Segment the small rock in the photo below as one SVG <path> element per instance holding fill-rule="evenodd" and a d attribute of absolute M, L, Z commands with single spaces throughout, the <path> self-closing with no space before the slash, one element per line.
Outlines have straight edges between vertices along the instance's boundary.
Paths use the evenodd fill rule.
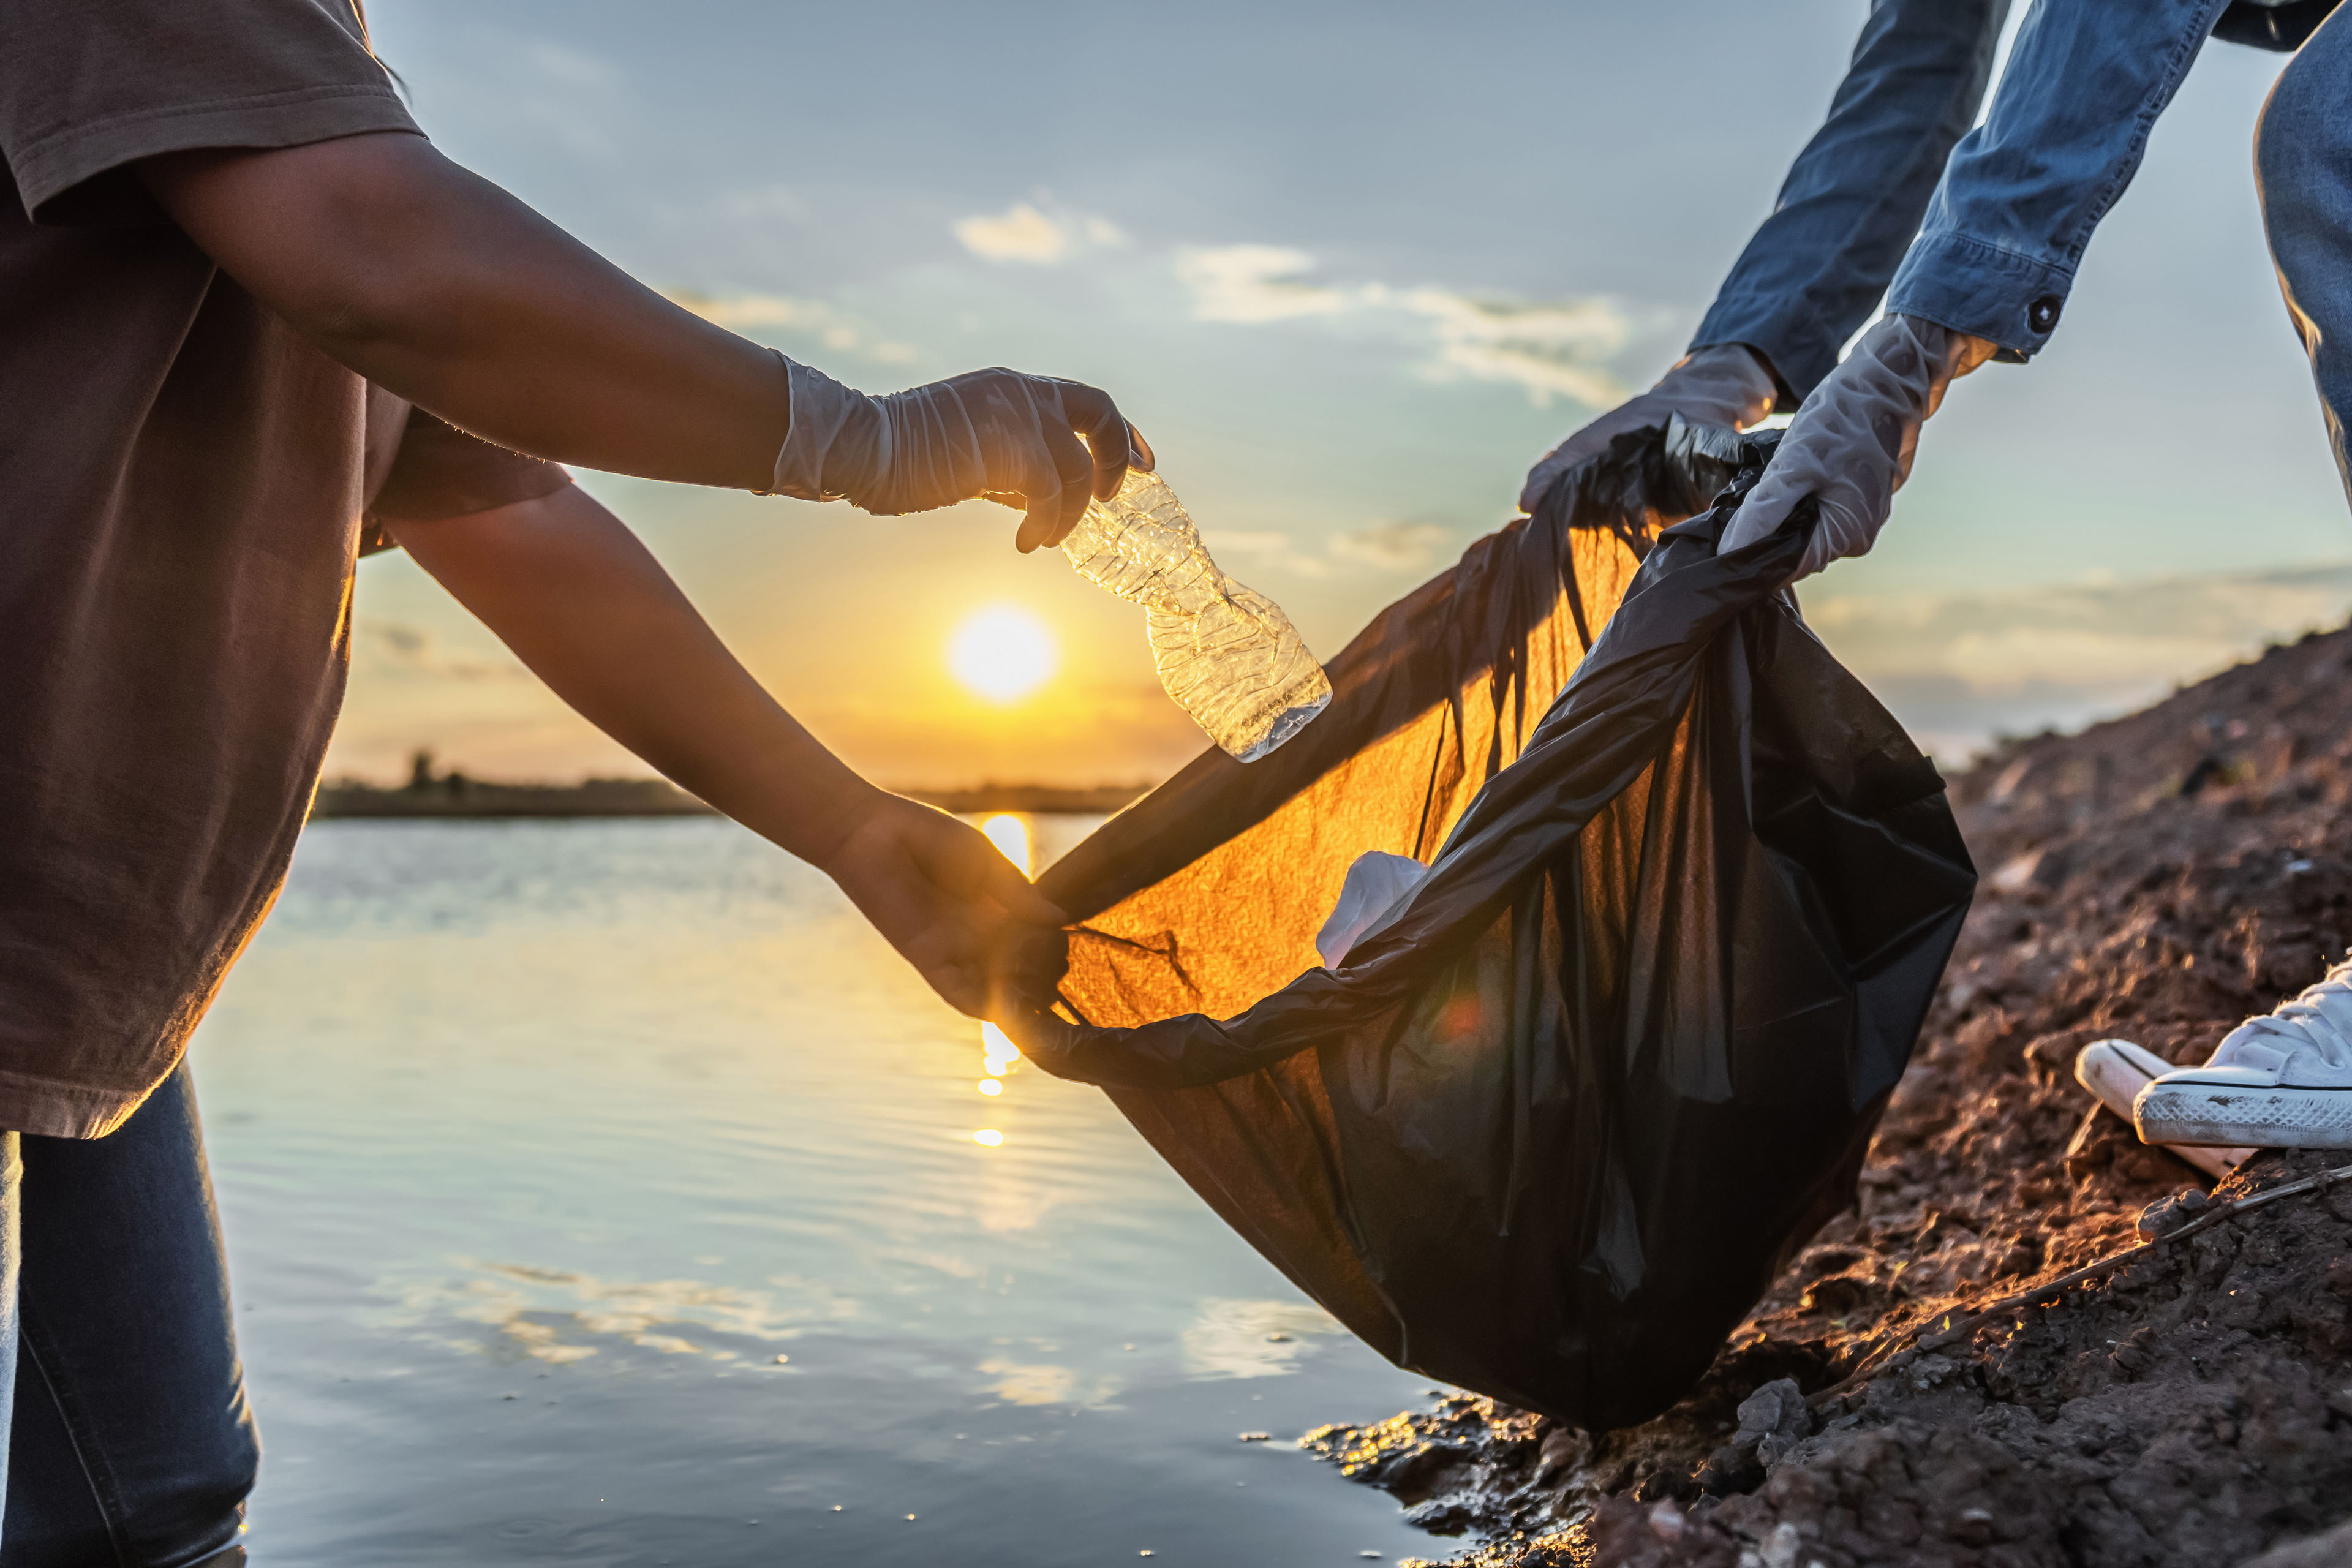
<path fill-rule="evenodd" d="M 2152 1240 L 2169 1235 L 2189 1224 L 2212 1204 L 2203 1190 L 2192 1188 L 2148 1205 L 2137 1219 L 2137 1231 L 2142 1237 Z"/>
<path fill-rule="evenodd" d="M 1922 1391 L 1937 1386 L 1958 1368 L 1951 1358 L 1940 1353 L 1929 1353 L 1914 1363 L 1910 1371 L 1910 1381 L 1914 1388 Z"/>
<path fill-rule="evenodd" d="M 1245 1431 L 1238 1434 L 1238 1440 L 1245 1443 L 1270 1442 L 1270 1434 L 1264 1431 Z"/>
<path fill-rule="evenodd" d="M 1429 1500 L 1409 1508 L 1402 1517 L 1407 1524 L 1434 1535 L 1452 1537 L 1463 1534 L 1476 1521 L 1476 1512 L 1458 1499 L 1448 1497 Z"/>
<path fill-rule="evenodd" d="M 1567 1471 L 1590 1457 L 1591 1441 L 1581 1430 L 1562 1426 L 1555 1427 L 1545 1435 L 1538 1447 L 1536 1482 L 1539 1487 L 1556 1484 Z"/>
<path fill-rule="evenodd" d="M 1813 1431 L 1813 1417 L 1794 1379 L 1781 1378 L 1763 1384 L 1740 1404 L 1736 1412 L 1739 1424 L 1730 1447 L 1752 1447 L 1759 1461 L 1769 1468 Z"/>
<path fill-rule="evenodd" d="M 1964 1545 L 1979 1546 L 1990 1544 L 1994 1538 L 1993 1515 L 1983 1508 L 1970 1508 L 1961 1511 L 1951 1531 L 1951 1537 Z"/>
<path fill-rule="evenodd" d="M 2126 1377 L 2135 1377 L 2153 1368 L 2159 1358 L 2156 1333 L 2152 1328 L 2143 1325 L 2127 1335 L 2109 1352 L 2109 1362 Z"/>

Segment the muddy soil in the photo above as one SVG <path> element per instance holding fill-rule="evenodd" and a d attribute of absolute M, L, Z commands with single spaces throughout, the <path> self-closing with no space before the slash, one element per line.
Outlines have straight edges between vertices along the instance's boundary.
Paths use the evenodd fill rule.
<path fill-rule="evenodd" d="M 2279 647 L 2124 721 L 2009 744 L 1951 781 L 1951 795 L 1983 881 L 1943 988 L 1864 1171 L 1859 1203 L 1813 1238 L 1682 1405 L 1643 1427 L 1591 1436 L 1477 1399 L 1455 1396 L 1370 1427 L 1327 1427 L 1304 1440 L 1358 1480 L 1387 1488 L 1480 1568 L 2293 1568 L 2352 1560 L 2352 1187 L 2276 1203 L 2001 1321 L 1817 1410 L 1804 1398 L 1842 1380 L 1875 1345 L 2135 1246 L 2142 1209 L 2194 1185 L 2226 1198 L 2352 1161 L 2352 1153 L 2265 1152 L 2217 1187 L 2092 1103 L 2071 1077 L 2082 1044 L 2119 1035 L 2180 1062 L 2201 1060 L 2228 1027 L 2312 982 L 2352 942 L 2352 628 Z"/>

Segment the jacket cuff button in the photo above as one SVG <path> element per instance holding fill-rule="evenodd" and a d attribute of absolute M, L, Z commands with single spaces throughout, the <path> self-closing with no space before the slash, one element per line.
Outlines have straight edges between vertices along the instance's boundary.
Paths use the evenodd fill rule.
<path fill-rule="evenodd" d="M 2045 334 L 2051 331 L 2057 323 L 2063 304 L 2062 300 L 2054 294 L 2046 294 L 2032 301 L 2028 308 L 2028 325 L 2035 334 Z"/>

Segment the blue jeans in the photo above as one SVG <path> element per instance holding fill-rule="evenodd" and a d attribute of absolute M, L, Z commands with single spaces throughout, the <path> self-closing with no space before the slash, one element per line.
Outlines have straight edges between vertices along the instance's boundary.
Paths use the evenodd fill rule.
<path fill-rule="evenodd" d="M 5 1511 L 0 1511 L 0 1568 L 222 1568 L 243 1560 L 236 1540 L 259 1455 L 233 1336 L 226 1269 L 192 1090 L 184 1065 L 116 1132 L 94 1142 L 5 1134 L 21 1152 L 21 1194 L 0 1182 L 0 1205 L 20 1209 L 13 1408 L 6 1433 Z M 0 1274 L 11 1256 L 0 1240 Z"/>
<path fill-rule="evenodd" d="M 2311 359 L 2332 450 L 2351 500 L 2352 454 L 2347 454 L 2347 421 L 2352 418 L 2352 20 L 2339 8 L 2296 53 L 2272 90 L 2257 125 L 2255 163 L 2266 235 L 2290 315 Z"/>
<path fill-rule="evenodd" d="M 10 1423 L 19 1336 L 17 1306 L 21 1258 L 20 1199 L 23 1172 L 18 1132 L 0 1131 L 0 1435 L 5 1435 Z M 5 1439 L 0 1439 L 0 1531 L 5 1531 L 5 1505 L 8 1449 Z"/>

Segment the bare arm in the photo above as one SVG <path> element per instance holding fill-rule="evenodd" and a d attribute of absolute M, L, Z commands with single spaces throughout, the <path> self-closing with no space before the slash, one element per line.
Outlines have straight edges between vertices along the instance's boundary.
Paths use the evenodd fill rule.
<path fill-rule="evenodd" d="M 1054 924 L 1060 916 L 979 833 L 950 817 L 870 785 L 818 742 L 742 668 L 640 542 L 618 519 L 574 486 L 541 498 L 456 519 L 391 525 L 398 542 L 573 709 L 661 772 L 739 822 L 826 871 L 946 1000 L 974 1016 L 984 1009 L 988 952 L 1013 920 Z"/>
<path fill-rule="evenodd" d="M 237 282 L 334 357 L 400 395 L 500 444 L 541 457 L 647 477 L 743 489 L 766 489 L 790 417 L 784 376 L 772 352 L 698 319 L 636 282 L 505 192 L 449 161 L 420 135 L 378 132 L 282 149 L 199 151 L 148 159 L 140 167 L 146 183 L 174 221 Z"/>
<path fill-rule="evenodd" d="M 1015 542 L 1024 552 L 1060 542 L 1094 497 L 1116 494 L 1131 454 L 1148 466 L 1150 453 L 1102 391 L 1077 384 L 994 368 L 876 399 L 801 366 L 791 374 L 772 352 L 702 321 L 641 286 L 500 189 L 457 166 L 417 134 L 384 132 L 280 149 L 210 150 L 159 155 L 139 164 L 142 178 L 174 221 L 240 285 L 330 354 L 379 384 L 465 428 L 530 455 L 652 478 L 849 500 L 878 513 L 922 510 L 981 495 L 1025 511 Z"/>

